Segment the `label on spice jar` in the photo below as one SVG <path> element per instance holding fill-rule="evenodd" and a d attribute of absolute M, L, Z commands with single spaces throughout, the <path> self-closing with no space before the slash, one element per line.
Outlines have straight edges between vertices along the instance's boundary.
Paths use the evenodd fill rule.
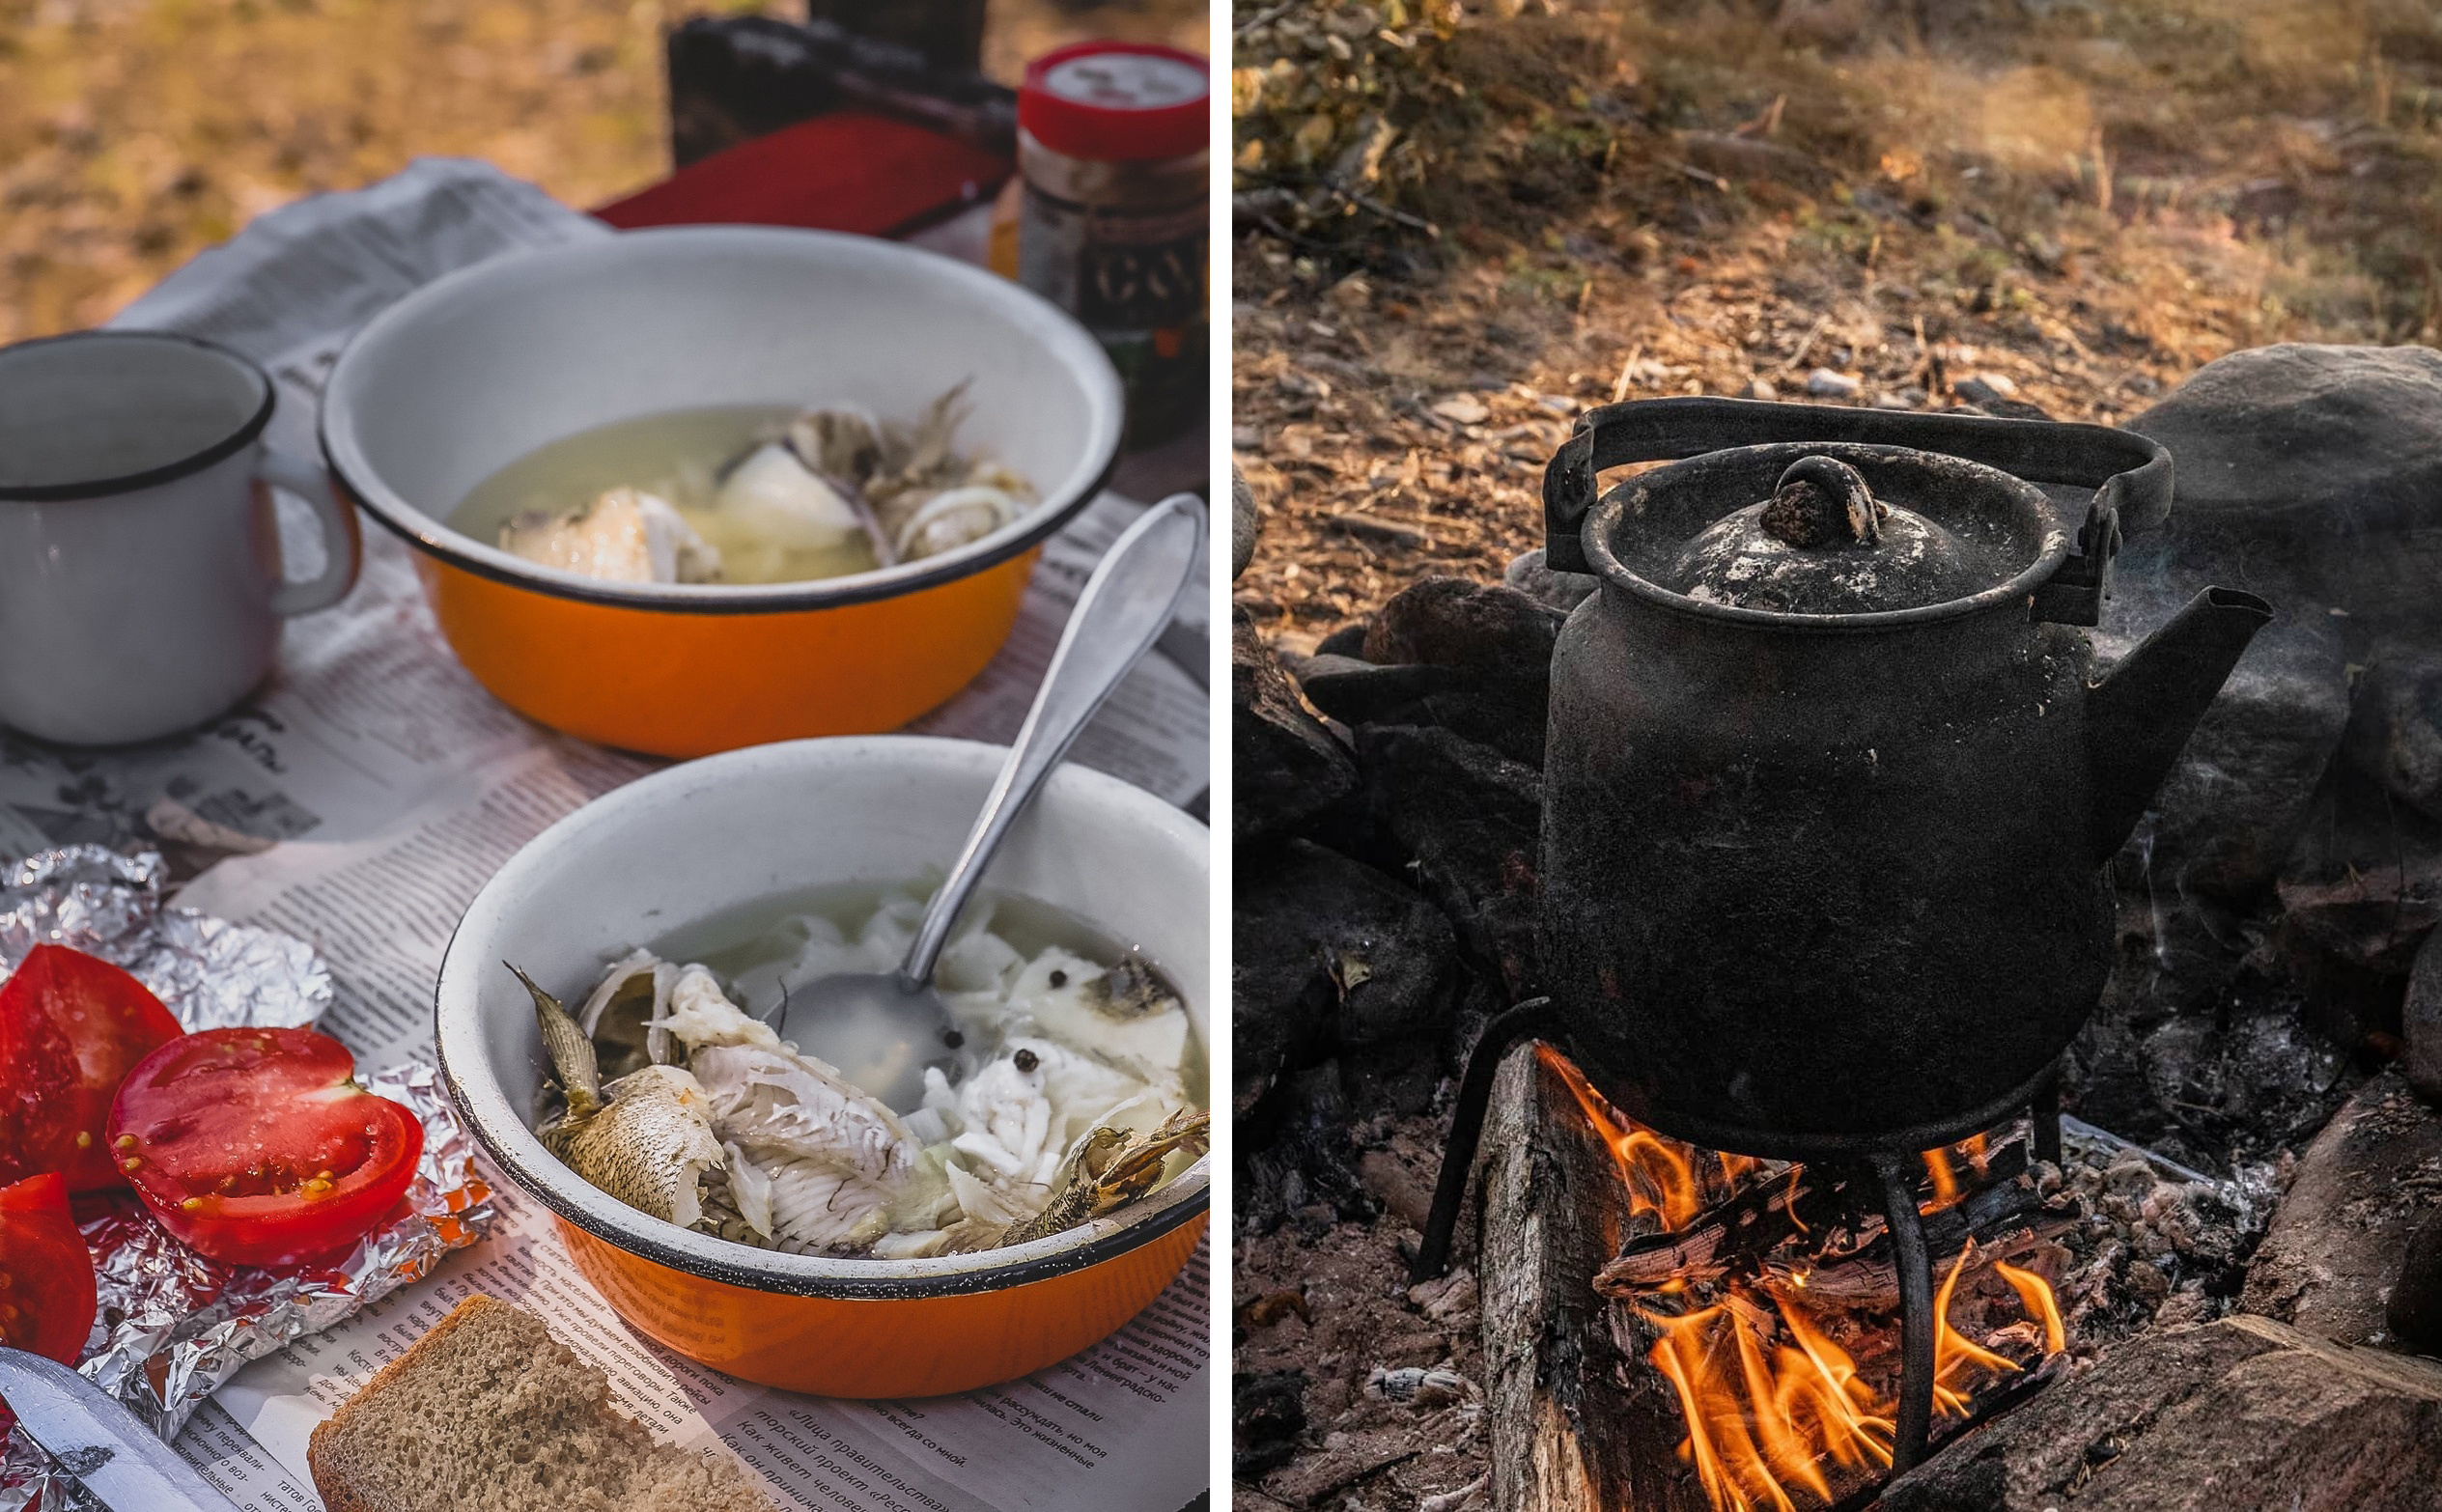
<path fill-rule="evenodd" d="M 1084 205 L 1053 195 L 1029 182 L 1025 193 L 1018 233 L 1020 281 L 1073 313 L 1104 345 L 1121 375 L 1131 401 L 1127 440 L 1132 447 L 1166 438 L 1203 415 L 1207 391 L 1206 324 L 1209 230 L 1206 207 L 1200 203 L 1164 210 Z"/>
<path fill-rule="evenodd" d="M 1025 187 L 1016 221 L 1019 281 L 1066 309 L 1102 342 L 1123 379 L 1128 410 L 1125 445 L 1137 448 L 1168 438 L 1205 418 L 1209 246 L 1208 62 L 1199 56 L 1155 44 L 1107 42 L 1076 43 L 1031 63 L 1019 98 L 1019 162 Z"/>

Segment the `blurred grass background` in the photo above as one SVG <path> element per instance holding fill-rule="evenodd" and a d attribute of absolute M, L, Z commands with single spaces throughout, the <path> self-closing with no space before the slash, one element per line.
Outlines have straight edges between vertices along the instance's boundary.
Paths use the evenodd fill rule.
<path fill-rule="evenodd" d="M 262 211 L 309 192 L 362 186 L 427 154 L 481 156 L 580 208 L 599 204 L 661 177 L 669 168 L 662 43 L 664 29 L 704 11 L 758 11 L 802 18 L 800 5 L 656 0 L 0 0 L 0 344 L 99 323 L 198 250 L 225 238 Z M 1014 85 L 1027 58 L 1078 37 L 1166 41 L 1203 52 L 1208 39 L 1203 0 L 992 0 L 985 69 Z"/>

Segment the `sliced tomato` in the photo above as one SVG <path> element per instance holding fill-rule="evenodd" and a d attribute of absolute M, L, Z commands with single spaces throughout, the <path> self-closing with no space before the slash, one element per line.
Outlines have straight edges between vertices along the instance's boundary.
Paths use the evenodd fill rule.
<path fill-rule="evenodd" d="M 64 1173 L 70 1192 L 81 1192 L 120 1186 L 122 1178 L 105 1146 L 104 1128 L 114 1094 L 126 1073 L 154 1049 L 183 1032 L 178 1022 L 139 980 L 107 962 L 66 946 L 37 945 L 0 990 L 0 1184 L 49 1170 Z"/>
<path fill-rule="evenodd" d="M 113 1155 L 144 1202 L 170 1233 L 210 1258 L 235 1264 L 288 1266 L 333 1258 L 371 1229 L 398 1203 L 412 1180 L 424 1136 L 412 1112 L 357 1085 L 351 1053 L 335 1039 L 305 1028 L 224 1028 L 184 1035 L 152 1052 L 126 1076 L 112 1108 L 107 1132 Z"/>
<path fill-rule="evenodd" d="M 0 1189 L 0 1343 L 73 1365 L 81 1355 L 97 1314 L 97 1281 L 91 1258 L 70 1214 L 65 1178 L 50 1171 Z"/>

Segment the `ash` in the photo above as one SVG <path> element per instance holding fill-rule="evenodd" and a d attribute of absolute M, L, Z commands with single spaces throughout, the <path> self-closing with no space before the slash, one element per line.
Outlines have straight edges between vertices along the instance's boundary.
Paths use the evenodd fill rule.
<path fill-rule="evenodd" d="M 2053 1210 L 2074 1215 L 2073 1226 L 2052 1242 L 2062 1250 L 2055 1287 L 2072 1360 L 2090 1361 L 2121 1340 L 2155 1327 L 2208 1322 L 2234 1311 L 2248 1260 L 2265 1230 L 2292 1160 L 2242 1164 L 2229 1180 L 2179 1172 L 2143 1150 L 2103 1137 L 2067 1140 L 2063 1167 L 2039 1162 L 2030 1174 Z"/>
<path fill-rule="evenodd" d="M 1233 1287 L 1234 1504 L 1243 1512 L 1309 1507 L 1357 1512 L 1478 1512 L 1490 1504 L 1477 1287 L 1473 1269 L 1461 1267 L 1438 1281 L 1408 1285 L 1413 1219 L 1400 1216 L 1429 1199 L 1445 1131 L 1440 1117 L 1379 1114 L 1339 1128 L 1341 1145 L 1319 1161 L 1308 1143 L 1306 1170 L 1276 1171 L 1265 1212 L 1243 1210 Z M 1310 1168 L 1327 1162 L 1339 1169 L 1317 1180 Z"/>

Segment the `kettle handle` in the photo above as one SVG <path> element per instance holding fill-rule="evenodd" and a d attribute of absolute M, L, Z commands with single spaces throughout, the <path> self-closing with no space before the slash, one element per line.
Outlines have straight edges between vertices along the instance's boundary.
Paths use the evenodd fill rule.
<path fill-rule="evenodd" d="M 1585 411 L 1546 469 L 1543 489 L 1547 564 L 1554 572 L 1589 572 L 1580 537 L 1596 498 L 1601 471 L 1634 462 L 1678 460 L 1737 446 L 1782 442 L 1839 442 L 1902 446 L 1989 465 L 2023 479 L 2096 490 L 2072 558 L 2037 592 L 2035 618 L 2094 626 L 2122 531 L 2151 528 L 2168 518 L 2173 493 L 2173 463 L 2168 450 L 2143 434 L 2097 425 L 1706 398 L 1671 398 L 1613 404 Z"/>

